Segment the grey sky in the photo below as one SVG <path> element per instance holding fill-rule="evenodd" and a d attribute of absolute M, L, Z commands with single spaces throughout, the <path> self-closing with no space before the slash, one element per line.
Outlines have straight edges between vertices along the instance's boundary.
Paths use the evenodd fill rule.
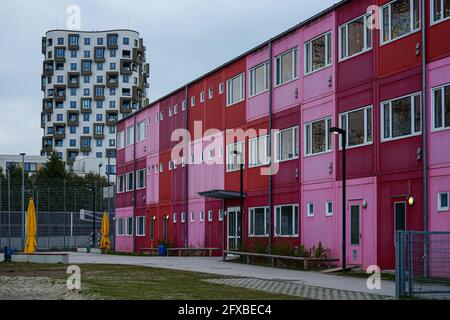
<path fill-rule="evenodd" d="M 147 59 L 151 68 L 149 97 L 151 101 L 216 67 L 273 36 L 328 7 L 338 1 L 326 0 L 134 0 L 52 0 L 2 0 L 0 6 L 0 33 L 3 45 L 0 54 L 0 154 L 16 154 L 23 152 L 30 154 L 40 154 L 42 131 L 40 127 L 40 116 L 43 94 L 40 90 L 40 78 L 42 70 L 41 38 L 47 30 L 58 28 L 66 29 L 67 7 L 73 4 L 81 7 L 81 30 L 104 30 L 122 28 L 130 28 L 139 31 L 147 48 Z"/>

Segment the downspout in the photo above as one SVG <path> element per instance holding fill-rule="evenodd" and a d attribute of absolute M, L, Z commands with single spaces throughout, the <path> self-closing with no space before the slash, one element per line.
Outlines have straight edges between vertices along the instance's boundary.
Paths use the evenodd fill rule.
<path fill-rule="evenodd" d="M 422 39 L 422 124 L 423 146 L 423 221 L 424 225 L 423 228 L 426 233 L 428 230 L 428 182 L 428 147 L 427 130 L 428 126 L 427 119 L 427 69 L 426 64 L 427 60 L 427 50 L 426 23 L 426 0 L 421 0 L 421 7 L 422 8 L 421 15 Z M 424 272 L 426 277 L 428 274 L 427 258 L 428 252 L 428 237 L 425 235 L 424 250 Z"/>
<path fill-rule="evenodd" d="M 189 222 L 189 214 L 188 210 L 189 208 L 188 204 L 189 200 L 189 154 L 188 149 L 189 151 L 190 142 L 186 139 L 189 135 L 188 134 L 185 138 L 186 142 L 186 146 L 185 150 L 188 154 L 183 154 L 184 159 L 185 157 L 185 165 L 186 163 L 185 171 L 186 169 L 185 176 L 186 174 L 185 181 L 185 196 L 186 200 L 185 207 L 185 230 L 184 235 L 185 233 L 184 246 L 187 248 L 189 244 L 188 242 Z M 188 86 L 186 86 L 185 89 L 185 96 L 186 118 L 186 133 L 188 132 L 189 128 L 189 114 L 188 91 Z"/>
<path fill-rule="evenodd" d="M 136 239 L 137 241 L 136 232 L 136 201 L 137 203 L 136 194 L 136 189 L 137 185 L 136 180 L 136 131 L 136 112 L 133 116 L 133 169 L 133 210 L 132 214 L 133 218 L 132 220 L 134 233 L 133 231 L 133 252 L 137 251 L 136 250 Z"/>
<path fill-rule="evenodd" d="M 269 229 L 268 250 L 268 254 L 272 254 L 272 248 L 273 226 L 273 190 L 273 183 L 272 170 L 273 158 L 272 145 L 273 147 L 272 138 L 273 138 L 272 134 L 273 120 L 272 122 L 273 108 L 273 61 L 272 56 L 273 52 L 272 45 L 272 40 L 269 43 L 269 121 L 268 125 L 269 133 L 269 182 L 268 198 L 269 206 Z"/>

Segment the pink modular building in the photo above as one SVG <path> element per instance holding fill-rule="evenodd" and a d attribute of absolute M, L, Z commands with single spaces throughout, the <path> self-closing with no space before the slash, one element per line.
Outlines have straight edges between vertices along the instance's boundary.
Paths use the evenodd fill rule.
<path fill-rule="evenodd" d="M 347 161 L 347 201 L 346 205 L 347 227 L 347 263 L 365 266 L 376 264 L 385 269 L 394 267 L 394 237 L 396 230 L 450 231 L 449 195 L 450 189 L 450 41 L 445 41 L 450 30 L 450 12 L 446 1 L 441 10 L 429 0 L 422 9 L 419 0 L 351 0 L 341 2 L 163 97 L 118 123 L 116 251 L 138 252 L 143 248 L 153 248 L 162 243 L 177 247 L 260 250 L 270 248 L 324 245 L 332 258 L 342 259 L 342 150 L 339 137 L 330 133 L 331 126 L 346 129 Z M 172 142 L 172 135 L 178 128 L 191 137 L 184 150 L 175 153 L 180 135 Z M 240 212 L 240 158 L 244 159 L 243 182 L 243 213 Z M 229 139 L 228 130 L 240 130 L 248 134 Z M 271 160 L 278 173 L 271 176 L 264 174 Z M 423 9 L 427 15 L 423 29 L 418 12 Z M 372 19 L 384 22 L 369 28 Z M 422 31 L 426 42 L 422 44 Z M 276 129 L 272 136 L 266 134 Z"/>

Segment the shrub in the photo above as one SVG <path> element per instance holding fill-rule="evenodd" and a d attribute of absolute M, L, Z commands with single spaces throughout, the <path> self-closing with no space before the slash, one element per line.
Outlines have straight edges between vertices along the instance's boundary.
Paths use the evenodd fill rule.
<path fill-rule="evenodd" d="M 302 243 L 298 248 L 297 246 L 294 252 L 294 256 L 299 257 L 307 258 L 311 257 L 311 250 L 307 249 Z"/>
<path fill-rule="evenodd" d="M 292 245 L 290 241 L 286 240 L 285 240 L 278 243 L 274 243 L 272 247 L 272 254 L 276 255 L 287 256 L 291 256 L 294 254 L 294 250 Z"/>

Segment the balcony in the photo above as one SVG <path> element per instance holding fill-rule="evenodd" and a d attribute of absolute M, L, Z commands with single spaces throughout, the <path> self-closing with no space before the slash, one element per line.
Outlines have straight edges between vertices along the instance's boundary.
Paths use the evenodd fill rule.
<path fill-rule="evenodd" d="M 145 65 L 144 63 L 144 69 L 143 67 L 144 71 L 143 69 L 144 77 L 147 78 L 148 78 L 150 74 L 150 66 L 147 62 Z"/>
<path fill-rule="evenodd" d="M 92 75 L 92 60 L 90 59 L 82 59 L 81 62 L 81 75 L 85 76 L 84 75 L 88 76 Z M 86 68 L 87 63 L 89 66 L 89 68 Z"/>
<path fill-rule="evenodd" d="M 51 98 L 47 98 L 43 99 L 43 113 L 45 114 L 49 114 L 53 113 L 53 99 Z"/>
<path fill-rule="evenodd" d="M 55 59 L 54 59 L 56 63 L 64 63 L 66 62 L 65 53 L 66 48 L 63 46 L 55 46 L 54 53 Z M 62 51 L 63 53 L 62 55 L 58 55 L 58 51 Z"/>
<path fill-rule="evenodd" d="M 79 149 L 68 149 L 66 150 L 67 154 L 66 159 L 66 164 L 69 165 L 73 165 L 74 162 L 76 158 L 79 154 Z"/>
<path fill-rule="evenodd" d="M 90 136 L 81 136 L 80 139 L 80 152 L 91 152 L 92 148 L 91 147 L 91 143 L 92 137 Z"/>
<path fill-rule="evenodd" d="M 117 72 L 107 72 L 106 75 L 106 87 L 109 88 L 117 88 L 118 86 L 119 73 Z"/>
<path fill-rule="evenodd" d="M 49 153 L 53 152 L 53 138 L 48 136 L 42 138 L 42 148 L 41 152 L 45 153 Z"/>
<path fill-rule="evenodd" d="M 45 55 L 46 55 L 47 41 L 46 37 L 42 37 L 42 48 L 41 46 L 42 54 Z"/>
<path fill-rule="evenodd" d="M 106 125 L 109 126 L 114 126 L 118 120 L 118 111 L 114 110 L 107 110 L 106 113 Z"/>
<path fill-rule="evenodd" d="M 102 63 L 106 61 L 105 58 L 105 47 L 94 47 L 94 62 L 98 63 Z"/>
<path fill-rule="evenodd" d="M 54 85 L 54 98 L 55 102 L 61 101 L 65 101 L 66 99 L 66 85 Z"/>
<path fill-rule="evenodd" d="M 43 76 L 53 76 L 54 72 L 54 61 L 52 60 L 47 60 L 43 62 Z"/>
<path fill-rule="evenodd" d="M 67 113 L 67 125 L 70 126 L 79 126 L 79 111 L 77 110 L 68 110 Z"/>
<path fill-rule="evenodd" d="M 109 155 L 109 158 L 114 159 L 116 158 L 116 149 L 112 148 L 106 148 L 105 151 L 105 156 L 107 159 Z"/>
<path fill-rule="evenodd" d="M 104 139 L 105 137 L 104 131 L 105 127 L 105 124 L 103 123 L 94 123 L 93 128 L 94 135 L 93 133 L 94 140 L 95 139 Z"/>
<path fill-rule="evenodd" d="M 143 92 L 141 87 L 137 86 L 133 86 L 132 89 L 132 100 L 137 102 L 142 101 L 142 100 L 144 97 Z"/>
<path fill-rule="evenodd" d="M 41 128 L 44 129 L 45 129 L 46 119 L 46 114 L 42 112 L 41 113 Z"/>
<path fill-rule="evenodd" d="M 110 49 L 118 49 L 118 34 L 116 33 L 110 33 L 112 34 L 107 34 L 107 48 Z"/>
<path fill-rule="evenodd" d="M 123 113 L 128 113 L 126 114 L 132 113 L 132 99 L 130 98 L 122 98 L 124 97 L 120 98 L 120 112 Z"/>
<path fill-rule="evenodd" d="M 97 101 L 104 101 L 105 99 L 104 91 L 105 87 L 104 85 L 94 85 L 94 100 Z"/>
<path fill-rule="evenodd" d="M 81 113 L 92 113 L 92 98 L 81 98 L 81 107 L 80 109 Z"/>
<path fill-rule="evenodd" d="M 140 65 L 144 63 L 145 61 L 144 54 L 144 50 L 141 49 L 143 48 L 133 48 L 133 62 Z"/>
<path fill-rule="evenodd" d="M 78 72 L 68 72 L 67 76 L 68 82 L 67 84 L 68 88 L 79 88 L 80 86 L 80 73 Z"/>
<path fill-rule="evenodd" d="M 71 50 L 79 50 L 79 35 L 77 34 L 69 34 L 68 37 L 68 49 Z"/>
<path fill-rule="evenodd" d="M 128 59 L 121 59 L 120 62 L 120 74 L 123 75 L 132 75 L 133 72 L 132 67 L 132 60 Z"/>
<path fill-rule="evenodd" d="M 55 140 L 64 140 L 66 136 L 65 132 L 65 128 L 66 124 L 64 123 L 54 123 L 54 131 L 53 136 Z"/>

